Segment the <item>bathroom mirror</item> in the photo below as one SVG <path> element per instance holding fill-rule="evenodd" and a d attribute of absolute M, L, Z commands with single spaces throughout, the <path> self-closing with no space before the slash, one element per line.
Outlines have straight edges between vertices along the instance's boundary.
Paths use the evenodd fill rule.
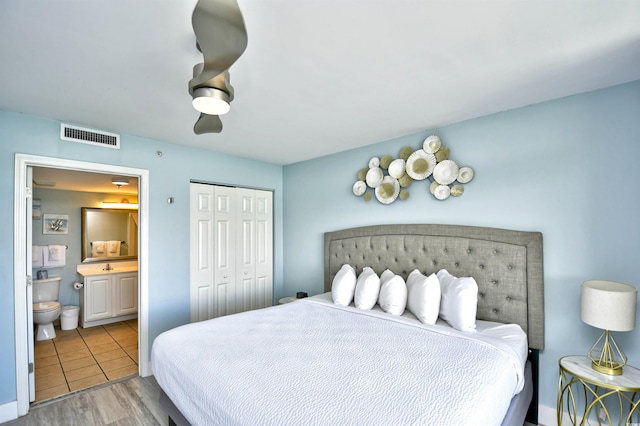
<path fill-rule="evenodd" d="M 111 209 L 83 207 L 81 217 L 82 263 L 101 262 L 114 260 L 137 259 L 138 249 L 138 210 L 130 209 Z"/>

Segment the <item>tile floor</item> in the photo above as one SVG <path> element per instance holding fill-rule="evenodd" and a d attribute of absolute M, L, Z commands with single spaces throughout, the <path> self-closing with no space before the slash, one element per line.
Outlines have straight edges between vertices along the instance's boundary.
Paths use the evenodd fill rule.
<path fill-rule="evenodd" d="M 56 338 L 49 340 L 35 342 L 35 379 L 36 397 L 34 402 L 39 402 L 111 381 L 137 374 L 138 368 L 137 319 L 88 328 L 81 328 L 65 331 L 56 326 Z"/>

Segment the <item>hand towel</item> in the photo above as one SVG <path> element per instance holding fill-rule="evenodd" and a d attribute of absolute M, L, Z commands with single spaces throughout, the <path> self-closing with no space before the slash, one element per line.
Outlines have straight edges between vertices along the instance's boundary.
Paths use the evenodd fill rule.
<path fill-rule="evenodd" d="M 43 247 L 41 246 L 33 245 L 32 248 L 32 268 L 39 268 L 43 266 Z"/>
<path fill-rule="evenodd" d="M 60 261 L 63 255 L 63 251 L 65 250 L 65 246 L 59 245 L 49 245 L 48 248 L 49 257 L 49 261 Z"/>
<path fill-rule="evenodd" d="M 50 245 L 48 246 L 44 246 L 44 256 L 43 267 L 64 267 L 66 263 L 66 247 L 63 245 Z M 52 252 L 56 254 L 51 255 Z M 55 258 L 57 260 L 51 260 Z"/>
<path fill-rule="evenodd" d="M 119 241 L 108 241 L 107 244 L 107 256 L 110 257 L 120 256 L 120 248 L 121 242 Z"/>
<path fill-rule="evenodd" d="M 105 250 L 105 242 L 103 241 L 93 241 L 92 244 L 92 257 L 103 257 L 106 255 Z"/>

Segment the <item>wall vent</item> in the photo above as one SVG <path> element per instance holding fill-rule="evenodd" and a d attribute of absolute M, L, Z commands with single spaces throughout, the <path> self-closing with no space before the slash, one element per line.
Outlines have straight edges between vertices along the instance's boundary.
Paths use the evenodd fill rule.
<path fill-rule="evenodd" d="M 65 124 L 61 122 L 61 132 L 60 136 L 62 140 L 88 144 L 117 149 L 120 149 L 120 135 L 102 131 Z"/>

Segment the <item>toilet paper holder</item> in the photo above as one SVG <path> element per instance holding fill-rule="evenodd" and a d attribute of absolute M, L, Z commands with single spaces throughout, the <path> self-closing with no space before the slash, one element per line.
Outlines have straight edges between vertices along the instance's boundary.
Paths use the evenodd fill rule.
<path fill-rule="evenodd" d="M 83 287 L 83 283 L 78 282 L 74 282 L 73 284 L 73 288 L 77 290 L 81 289 Z"/>

